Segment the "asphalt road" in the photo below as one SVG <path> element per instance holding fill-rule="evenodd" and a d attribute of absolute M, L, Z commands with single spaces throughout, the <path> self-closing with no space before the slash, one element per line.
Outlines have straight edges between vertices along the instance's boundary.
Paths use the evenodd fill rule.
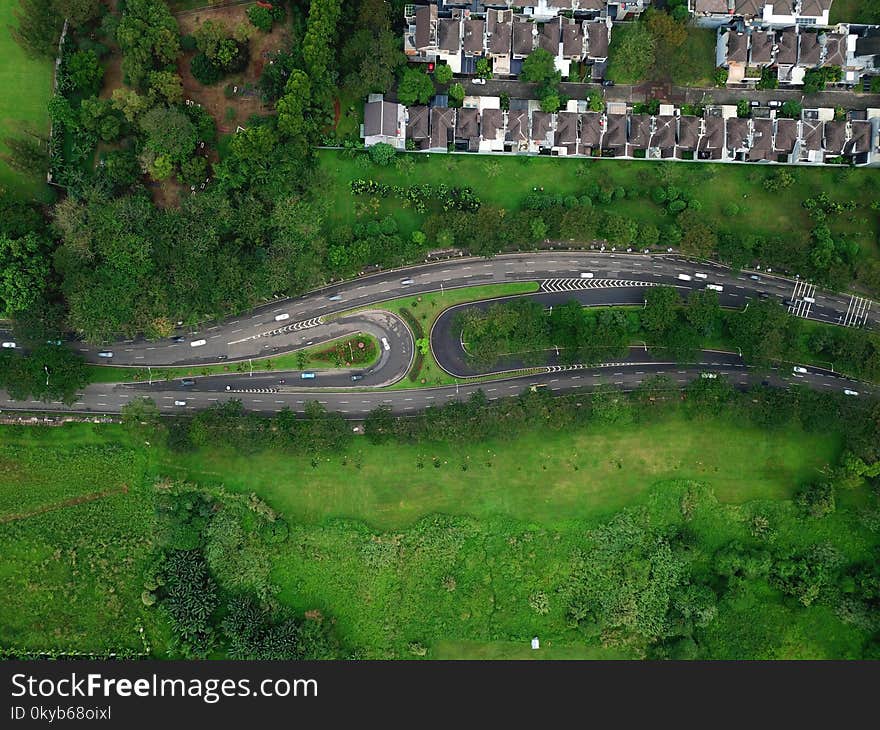
<path fill-rule="evenodd" d="M 683 294 L 710 284 L 721 286 L 722 306 L 744 308 L 751 298 L 763 294 L 783 299 L 809 297 L 815 300 L 788 307 L 793 315 L 838 324 L 877 327 L 877 305 L 852 296 L 817 290 L 804 283 L 758 272 L 734 272 L 718 264 L 692 263 L 679 256 L 562 250 L 504 255 L 489 259 L 458 258 L 379 273 L 336 284 L 297 299 L 272 301 L 245 315 L 179 334 L 184 342 L 129 340 L 98 348 L 75 342 L 75 348 L 92 362 L 136 367 L 209 364 L 223 358 L 226 363 L 282 353 L 363 330 L 390 342 L 378 363 L 353 384 L 350 371 L 323 371 L 314 380 L 301 380 L 299 372 L 271 373 L 235 374 L 196 378 L 195 386 L 183 386 L 180 380 L 148 384 L 97 384 L 89 386 L 71 410 L 93 412 L 116 412 L 132 398 L 150 394 L 165 411 L 192 411 L 235 396 L 254 411 L 273 412 L 287 406 L 296 410 L 312 399 L 356 419 L 383 403 L 399 413 L 415 412 L 429 405 L 468 395 L 480 387 L 492 398 L 515 394 L 535 382 L 555 391 L 606 382 L 630 389 L 647 377 L 660 372 L 683 384 L 708 368 L 724 374 L 740 386 L 766 377 L 750 371 L 740 362 L 708 352 L 694 367 L 681 368 L 669 363 L 640 361 L 634 350 L 633 361 L 588 369 L 560 370 L 551 366 L 543 375 L 510 378 L 503 381 L 426 389 L 371 391 L 367 388 L 391 384 L 405 375 L 413 354 L 412 336 L 398 317 L 377 311 L 362 311 L 339 318 L 340 313 L 377 304 L 392 298 L 468 286 L 528 281 L 541 282 L 540 300 L 548 306 L 575 297 L 585 305 L 641 303 L 645 286 L 662 284 L 679 286 Z M 805 377 L 795 380 L 789 372 L 770 376 L 773 383 L 802 382 L 812 387 L 841 390 L 846 386 L 865 394 L 870 387 L 845 381 L 832 372 L 812 369 Z M 452 315 L 439 319 L 430 339 L 439 362 L 453 374 L 467 375 L 454 360 L 456 344 L 443 330 Z M 60 403 L 15 402 L 0 392 L 0 409 L 69 410 Z M 100 358 L 99 351 L 113 351 L 113 358 Z M 581 278 L 581 272 L 593 273 L 592 279 Z M 186 406 L 173 405 L 183 399 Z"/>

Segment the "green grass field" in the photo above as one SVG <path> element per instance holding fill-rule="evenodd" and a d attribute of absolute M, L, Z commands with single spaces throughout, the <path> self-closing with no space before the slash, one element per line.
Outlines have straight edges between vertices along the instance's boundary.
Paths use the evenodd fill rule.
<path fill-rule="evenodd" d="M 880 4 L 875 0 L 834 0 L 829 13 L 829 20 L 830 24 L 845 23 L 858 23 L 875 24 L 880 22 Z"/>
<path fill-rule="evenodd" d="M 13 11 L 18 5 L 10 0 L 0 4 L 0 153 L 7 151 L 2 141 L 5 137 L 16 134 L 24 124 L 30 124 L 43 133 L 48 131 L 47 104 L 51 94 L 52 82 L 52 63 L 47 60 L 34 60 L 27 57 L 10 35 L 9 26 L 15 22 Z M 45 182 L 45 171 L 40 171 L 28 180 L 11 169 L 0 160 L 0 185 L 30 198 L 45 200 L 51 199 L 51 192 Z"/>
<path fill-rule="evenodd" d="M 867 559 L 877 541 L 860 526 L 857 515 L 867 497 L 859 492 L 841 497 L 837 513 L 819 522 L 796 519 L 789 499 L 797 486 L 816 477 L 823 465 L 837 459 L 842 444 L 836 434 L 761 429 L 718 417 L 692 423 L 674 411 L 654 422 L 606 429 L 587 427 L 570 434 L 541 429 L 520 439 L 459 446 L 356 443 L 349 451 L 312 461 L 312 456 L 263 451 L 246 459 L 217 448 L 184 455 L 170 454 L 155 439 L 150 445 L 116 425 L 75 424 L 54 428 L 0 426 L 0 547 L 5 557 L 0 570 L 0 645 L 32 650 L 125 651 L 165 656 L 168 630 L 161 613 L 142 604 L 143 577 L 161 534 L 157 529 L 153 479 L 171 477 L 262 498 L 290 525 L 287 541 L 264 547 L 280 602 L 297 612 L 317 610 L 334 617 L 337 634 L 346 646 L 369 658 L 625 659 L 635 655 L 626 647 L 606 648 L 570 627 L 559 590 L 585 532 L 624 509 L 641 509 L 655 526 L 681 524 L 683 495 L 703 483 L 687 526 L 708 554 L 734 539 L 748 541 L 748 516 L 758 509 L 772 517 L 775 545 L 802 549 L 828 540 L 848 559 Z M 807 610 L 784 601 L 768 584 L 758 581 L 720 601 L 718 618 L 703 639 L 717 657 L 839 658 L 858 655 L 865 635 L 819 604 Z M 538 614 L 529 607 L 536 590 L 548 595 L 548 610 Z M 533 653 L 527 640 L 539 635 L 543 649 Z"/>

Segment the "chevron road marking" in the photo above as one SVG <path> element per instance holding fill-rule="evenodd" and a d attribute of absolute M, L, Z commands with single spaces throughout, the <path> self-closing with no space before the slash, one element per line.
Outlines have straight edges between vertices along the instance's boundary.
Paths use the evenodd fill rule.
<path fill-rule="evenodd" d="M 548 279 L 541 282 L 541 291 L 551 293 L 592 289 L 615 288 L 656 286 L 657 283 L 617 279 L 592 279 L 570 278 L 563 278 L 559 279 Z"/>

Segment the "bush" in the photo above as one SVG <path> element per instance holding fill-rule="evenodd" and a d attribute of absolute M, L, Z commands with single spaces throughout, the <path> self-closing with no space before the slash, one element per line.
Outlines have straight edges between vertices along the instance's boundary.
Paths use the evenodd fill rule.
<path fill-rule="evenodd" d="M 721 67 L 717 67 L 714 72 L 713 77 L 713 81 L 715 86 L 722 87 L 726 85 L 728 78 L 729 74 L 728 69 Z"/>
<path fill-rule="evenodd" d="M 196 41 L 194 35 L 185 35 L 180 37 L 180 43 L 181 47 L 184 52 L 191 52 L 196 50 Z"/>
<path fill-rule="evenodd" d="M 446 64 L 438 64 L 435 69 L 434 76 L 435 80 L 438 84 L 445 85 L 450 83 L 453 78 L 453 72 L 450 66 Z"/>
<path fill-rule="evenodd" d="M 835 503 L 834 486 L 829 482 L 821 482 L 823 483 L 809 485 L 796 495 L 795 502 L 804 514 L 811 517 L 820 518 L 835 512 Z"/>
<path fill-rule="evenodd" d="M 379 143 L 370 147 L 368 153 L 372 162 L 380 166 L 387 166 L 393 162 L 395 154 L 394 147 L 386 143 Z"/>
<path fill-rule="evenodd" d="M 272 13 L 269 9 L 259 5 L 253 5 L 247 9 L 247 16 L 251 23 L 259 30 L 266 33 L 271 32 L 273 23 L 273 17 Z"/>
<path fill-rule="evenodd" d="M 190 65 L 190 69 L 193 76 L 201 84 L 207 86 L 215 84 L 220 81 L 223 75 L 220 69 L 217 68 L 206 55 L 202 52 L 193 57 Z"/>

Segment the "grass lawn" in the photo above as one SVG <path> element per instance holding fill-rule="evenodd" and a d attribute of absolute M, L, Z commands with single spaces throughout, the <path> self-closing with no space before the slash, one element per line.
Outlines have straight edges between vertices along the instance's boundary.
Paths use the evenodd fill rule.
<path fill-rule="evenodd" d="M 432 658 L 447 660 L 467 659 L 472 660 L 594 660 L 631 658 L 625 651 L 592 646 L 563 645 L 558 647 L 552 642 L 541 642 L 539 650 L 532 650 L 529 641 L 517 643 L 505 641 L 489 642 L 441 640 L 432 647 Z"/>
<path fill-rule="evenodd" d="M 15 22 L 13 11 L 17 9 L 18 4 L 9 0 L 0 4 L 0 87 L 0 154 L 7 151 L 2 141 L 5 137 L 17 134 L 24 124 L 30 124 L 44 134 L 48 131 L 47 105 L 51 94 L 52 80 L 52 62 L 47 60 L 35 60 L 28 58 L 11 37 L 9 26 Z M 27 197 L 45 201 L 52 200 L 51 190 L 45 182 L 45 171 L 38 171 L 30 178 L 26 178 L 9 168 L 4 162 L 0 161 L 0 185 Z"/>
<path fill-rule="evenodd" d="M 867 255 L 877 254 L 878 216 L 863 213 L 880 192 L 880 179 L 872 169 L 829 170 L 818 168 L 785 168 L 796 178 L 793 186 L 774 192 L 765 189 L 762 182 L 776 171 L 769 166 L 758 167 L 696 163 L 665 163 L 633 161 L 499 156 L 433 153 L 411 153 L 404 155 L 413 165 L 378 167 L 366 155 L 348 156 L 330 149 L 317 152 L 328 204 L 329 225 L 351 225 L 359 221 L 355 200 L 369 198 L 351 195 L 349 184 L 355 178 L 369 178 L 385 184 L 407 186 L 414 183 L 447 184 L 453 179 L 457 185 L 471 187 L 483 202 L 515 212 L 534 187 L 543 187 L 546 192 L 580 195 L 595 183 L 606 189 L 621 186 L 628 192 L 625 199 L 616 201 L 608 209 L 640 223 L 662 226 L 670 222 L 664 209 L 654 203 L 650 196 L 651 189 L 666 182 L 693 193 L 701 202 L 703 215 L 722 232 L 744 233 L 807 237 L 813 225 L 801 202 L 825 190 L 833 201 L 855 200 L 861 207 L 852 216 L 838 216 L 831 221 L 834 234 L 849 233 Z M 420 228 L 424 217 L 391 197 L 380 201 L 378 214 L 394 216 L 405 236 Z M 727 205 L 735 204 L 739 211 L 735 217 L 724 212 Z"/>
<path fill-rule="evenodd" d="M 839 23 L 862 23 L 873 24 L 880 23 L 880 4 L 875 0 L 834 0 L 830 10 L 829 21 L 832 25 Z"/>
<path fill-rule="evenodd" d="M 701 28 L 693 26 L 687 26 L 687 39 L 681 49 L 672 70 L 672 82 L 677 85 L 704 87 L 713 87 L 713 73 L 715 69 L 716 34 L 715 29 Z"/>

